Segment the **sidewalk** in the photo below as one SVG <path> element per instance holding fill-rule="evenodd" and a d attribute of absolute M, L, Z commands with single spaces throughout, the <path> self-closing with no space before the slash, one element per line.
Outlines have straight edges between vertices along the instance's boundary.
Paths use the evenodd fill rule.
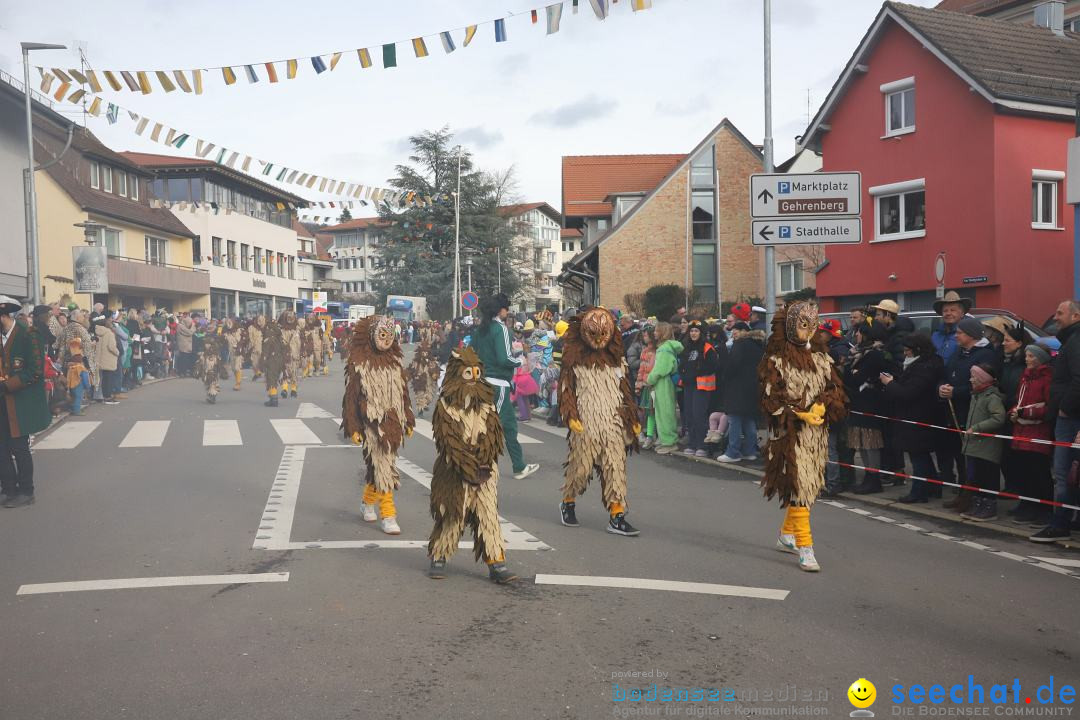
<path fill-rule="evenodd" d="M 49 427 L 39 432 L 34 434 L 35 438 L 51 432 L 71 415 L 70 410 L 64 410 L 52 417 Z M 133 392 L 143 387 L 158 383 L 176 379 L 180 379 L 179 376 L 172 375 L 164 378 L 144 379 L 141 385 L 135 387 L 129 392 Z M 84 413 L 96 406 L 106 407 L 102 403 L 84 399 L 83 408 Z"/>
<path fill-rule="evenodd" d="M 857 502 L 879 507 L 887 507 L 892 510 L 900 511 L 997 532 L 1025 540 L 1038 529 L 1025 525 L 1017 525 L 1008 520 L 1005 513 L 1015 503 L 1011 500 L 999 501 L 999 520 L 992 522 L 974 522 L 964 519 L 957 512 L 942 508 L 942 503 L 954 497 L 951 488 L 944 488 L 942 499 L 931 499 L 926 504 L 905 504 L 897 502 L 898 498 L 906 494 L 910 487 L 908 480 L 903 486 L 883 485 L 883 492 L 869 495 L 859 495 L 849 492 L 842 493 L 838 499 L 846 503 Z M 684 455 L 680 449 L 667 457 L 704 464 L 744 474 L 759 479 L 764 477 L 764 459 L 752 462 L 721 463 L 709 458 L 700 458 Z M 1080 550 L 1080 537 L 1074 536 L 1072 540 L 1057 541 L 1054 546 Z"/>

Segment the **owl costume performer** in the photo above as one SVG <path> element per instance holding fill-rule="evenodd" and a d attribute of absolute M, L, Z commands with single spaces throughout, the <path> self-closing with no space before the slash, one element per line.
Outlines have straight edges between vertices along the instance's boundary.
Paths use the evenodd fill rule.
<path fill-rule="evenodd" d="M 440 367 L 437 359 L 432 355 L 430 343 L 422 339 L 407 370 L 417 415 L 420 418 L 432 402 L 437 387 L 440 374 Z"/>
<path fill-rule="evenodd" d="M 228 378 L 228 369 L 222 357 L 227 342 L 224 337 L 209 331 L 205 337 L 203 350 L 201 354 L 201 369 L 203 377 L 207 403 L 214 404 L 220 389 L 219 380 Z"/>
<path fill-rule="evenodd" d="M 289 349 L 285 342 L 280 325 L 272 322 L 266 324 L 260 334 L 261 339 L 260 348 L 259 370 L 264 376 L 268 399 L 264 404 L 269 407 L 278 407 L 278 401 L 279 385 L 284 385 L 283 380 L 286 365 L 289 359 Z"/>
<path fill-rule="evenodd" d="M 289 350 L 281 386 L 281 394 L 283 398 L 291 393 L 291 397 L 297 397 L 300 374 L 302 367 L 302 329 L 293 310 L 287 309 L 279 315 L 278 324 L 281 329 L 283 339 Z"/>
<path fill-rule="evenodd" d="M 261 362 L 263 336 L 266 326 L 266 316 L 259 314 L 247 328 L 248 346 L 248 360 L 251 365 L 253 372 L 252 381 L 256 380 L 262 375 Z"/>
<path fill-rule="evenodd" d="M 571 319 L 563 340 L 562 365 L 559 388 L 558 410 L 570 431 L 568 436 L 569 450 L 560 507 L 562 524 L 572 527 L 578 527 L 575 509 L 577 496 L 584 493 L 594 471 L 599 476 L 603 502 L 609 513 L 608 532 L 633 537 L 640 533 L 625 518 L 627 507 L 627 479 L 626 464 L 628 453 L 638 449 L 639 425 L 635 400 L 628 376 L 621 337 L 611 312 L 601 307 L 591 307 Z"/>
<path fill-rule="evenodd" d="M 231 369 L 235 379 L 233 390 L 238 392 L 241 388 L 242 372 L 245 353 L 247 349 L 247 332 L 237 319 L 231 318 L 226 318 L 223 336 L 228 345 Z"/>
<path fill-rule="evenodd" d="M 315 365 L 315 342 L 312 331 L 312 319 L 310 316 L 301 321 L 298 320 L 298 327 L 300 332 L 301 344 L 301 360 L 299 369 L 301 377 L 307 378 L 312 376 Z"/>
<path fill-rule="evenodd" d="M 772 324 L 773 331 L 758 369 L 762 398 L 761 405 L 768 422 L 769 435 L 766 450 L 766 465 L 763 486 L 766 497 L 778 496 L 786 512 L 777 543 L 777 550 L 799 554 L 799 568 L 812 572 L 821 570 L 814 555 L 810 521 L 810 509 L 824 484 L 824 470 L 828 455 L 828 424 L 844 419 L 846 399 L 841 380 L 824 343 L 815 337 L 818 326 L 817 306 L 808 302 L 795 302 L 775 314 Z"/>
<path fill-rule="evenodd" d="M 517 577 L 507 569 L 504 560 L 504 542 L 498 514 L 497 496 L 499 472 L 498 459 L 504 445 L 504 436 L 498 413 L 494 405 L 495 389 L 483 380 L 483 369 L 477 354 L 469 348 L 451 351 L 440 397 L 435 407 L 432 424 L 437 453 L 431 485 L 430 510 L 435 523 L 427 546 L 431 561 L 428 577 L 439 580 L 445 577 L 446 563 L 456 550 L 466 524 L 472 528 L 475 560 L 483 558 L 488 565 L 491 579 L 500 584 L 512 582 Z"/>
<path fill-rule="evenodd" d="M 359 321 L 354 325 L 346 368 L 346 387 L 343 399 L 342 422 L 345 437 L 363 446 L 366 473 L 362 504 L 363 519 L 367 522 L 377 521 L 376 503 L 381 516 L 380 527 L 387 534 L 400 534 L 392 492 L 401 485 L 395 459 L 405 436 L 411 436 L 415 424 L 404 371 L 402 367 L 402 352 L 396 338 L 392 319 L 381 316 L 370 316 Z"/>

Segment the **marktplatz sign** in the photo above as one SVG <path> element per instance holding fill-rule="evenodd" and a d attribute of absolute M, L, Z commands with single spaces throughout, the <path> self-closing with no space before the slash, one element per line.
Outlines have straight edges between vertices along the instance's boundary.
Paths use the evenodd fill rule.
<path fill-rule="evenodd" d="M 781 217 L 805 217 L 856 216 L 861 213 L 861 174 L 857 172 L 838 172 L 832 173 L 784 174 L 755 174 L 751 176 L 751 214 L 754 219 Z"/>

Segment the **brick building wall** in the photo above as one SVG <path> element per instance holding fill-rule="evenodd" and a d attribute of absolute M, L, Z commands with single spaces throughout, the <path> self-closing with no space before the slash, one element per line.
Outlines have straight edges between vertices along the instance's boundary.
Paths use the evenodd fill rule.
<path fill-rule="evenodd" d="M 728 128 L 722 128 L 715 138 L 716 166 L 719 173 L 718 206 L 718 253 L 720 269 L 720 294 L 722 302 L 742 300 L 751 297 L 763 297 L 765 284 L 763 249 L 752 244 L 749 190 L 749 179 L 752 174 L 762 172 L 762 160 L 754 153 Z"/>

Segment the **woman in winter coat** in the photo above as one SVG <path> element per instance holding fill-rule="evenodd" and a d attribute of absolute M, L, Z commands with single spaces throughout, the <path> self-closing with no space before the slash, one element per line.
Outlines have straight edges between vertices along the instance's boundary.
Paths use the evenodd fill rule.
<path fill-rule="evenodd" d="M 638 335 L 641 346 L 638 369 L 635 381 L 635 392 L 637 396 L 639 409 L 642 414 L 640 421 L 643 428 L 643 436 L 639 438 L 642 450 L 652 449 L 656 444 L 656 424 L 652 396 L 652 391 L 646 381 L 654 366 L 656 354 L 655 329 L 647 324 Z"/>
<path fill-rule="evenodd" d="M 712 395 L 716 392 L 718 359 L 716 349 L 706 340 L 703 323 L 695 319 L 689 325 L 683 351 L 679 359 L 679 369 L 684 391 L 684 411 L 687 417 L 683 420 L 689 431 L 689 445 L 683 453 L 700 457 L 707 457 L 704 440 L 708 430 L 708 417 Z"/>
<path fill-rule="evenodd" d="M 1026 367 L 1025 339 L 1026 334 L 1021 325 L 1012 325 L 1003 318 L 998 317 L 984 320 L 988 336 L 995 335 L 1000 336 L 1000 351 L 1002 355 L 1002 369 L 999 379 L 998 385 L 1002 392 L 1007 409 L 1016 406 L 1021 379 Z M 1015 457 L 1010 446 L 1005 445 L 1002 469 L 1005 479 L 1005 489 L 1011 492 L 1019 492 L 1018 488 L 1025 485 L 1026 470 L 1022 465 L 1022 458 Z M 1015 434 L 1011 419 L 1001 433 L 1010 436 Z M 1018 504 L 1006 513 L 1012 518 L 1021 509 L 1022 504 Z"/>
<path fill-rule="evenodd" d="M 176 328 L 177 355 L 176 364 L 176 371 L 179 376 L 190 376 L 194 360 L 193 349 L 193 341 L 195 330 L 194 324 L 190 316 L 185 316 L 178 324 Z"/>
<path fill-rule="evenodd" d="M 758 448 L 757 429 L 760 412 L 760 401 L 761 393 L 758 380 L 758 366 L 764 354 L 765 334 L 764 330 L 753 330 L 747 322 L 739 321 L 733 327 L 734 340 L 727 361 L 721 385 L 723 389 L 723 405 L 728 421 L 728 443 L 724 453 L 716 458 L 720 462 L 733 463 L 742 460 L 752 461 L 757 459 Z"/>
<path fill-rule="evenodd" d="M 882 373 L 892 373 L 892 366 L 885 354 L 884 344 L 889 334 L 881 323 L 862 323 L 856 330 L 856 346 L 851 355 L 844 379 L 852 413 L 847 419 L 849 448 L 860 452 L 863 466 L 867 468 L 881 468 L 882 452 L 884 445 L 884 425 L 883 420 L 856 413 L 882 414 L 884 395 L 881 379 Z M 869 494 L 882 492 L 880 474 L 867 470 L 864 475 L 863 481 L 852 490 L 856 494 Z"/>
<path fill-rule="evenodd" d="M 657 348 L 653 370 L 646 377 L 646 384 L 651 388 L 659 443 L 656 447 L 657 454 L 669 454 L 675 450 L 677 442 L 676 400 L 675 377 L 678 366 L 678 358 L 683 350 L 682 344 L 672 338 L 673 330 L 669 323 L 660 323 L 656 326 L 655 339 Z"/>
<path fill-rule="evenodd" d="M 938 406 L 936 389 L 944 372 L 944 362 L 936 352 L 929 334 L 920 332 L 908 335 L 902 340 L 903 352 L 903 369 L 897 378 L 887 371 L 879 376 L 886 400 L 890 402 L 896 417 L 905 420 L 933 424 L 937 418 Z M 894 436 L 898 452 L 908 453 L 915 476 L 937 479 L 937 473 L 931 453 L 935 447 L 934 430 L 905 423 L 895 423 Z M 914 479 L 909 493 L 898 499 L 903 503 L 926 503 L 929 496 L 927 483 Z"/>
<path fill-rule="evenodd" d="M 1000 468 L 1005 442 L 998 438 L 980 436 L 975 433 L 999 433 L 1005 426 L 1007 417 L 1002 393 L 996 385 L 995 368 L 988 362 L 971 367 L 970 375 L 972 394 L 963 442 L 963 453 L 973 471 L 973 476 L 968 480 L 981 489 L 997 492 L 1000 488 Z M 970 509 L 961 516 L 979 522 L 994 520 L 998 517 L 996 496 L 978 493 Z"/>
<path fill-rule="evenodd" d="M 1054 418 L 1047 416 L 1047 402 L 1049 398 L 1052 373 L 1049 356 L 1045 349 L 1037 345 L 1029 345 L 1024 352 L 1026 367 L 1021 377 L 1015 400 L 1009 404 L 1008 418 L 1011 422 L 1013 439 L 1007 451 L 1011 469 L 1015 474 L 1013 492 L 1038 499 L 1052 499 L 1052 483 L 1050 471 L 1053 447 L 1046 444 L 1025 442 L 1032 439 L 1054 440 Z M 1015 523 L 1025 523 L 1041 528 L 1049 523 L 1050 507 L 1022 500 L 1012 515 Z M 1006 480 L 1010 480 L 1007 469 Z"/>
<path fill-rule="evenodd" d="M 106 403 L 112 404 L 116 403 L 113 397 L 119 389 L 118 374 L 120 352 L 118 348 L 111 318 L 107 315 L 105 320 L 94 328 L 97 337 L 96 358 L 96 364 L 102 377 L 102 392 Z"/>

